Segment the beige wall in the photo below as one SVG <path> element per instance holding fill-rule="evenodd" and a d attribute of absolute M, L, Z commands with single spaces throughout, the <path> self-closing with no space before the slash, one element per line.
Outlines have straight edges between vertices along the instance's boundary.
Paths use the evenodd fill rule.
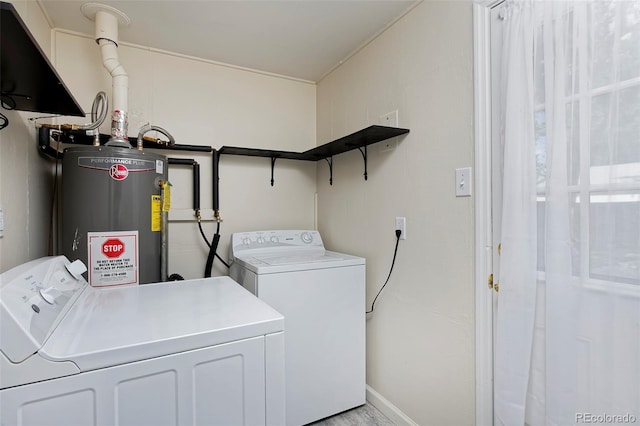
<path fill-rule="evenodd" d="M 4 271 L 32 259 L 47 255 L 48 229 L 52 183 L 52 163 L 40 157 L 37 150 L 35 128 L 28 118 L 39 115 L 1 109 L 3 114 L 11 121 L 8 127 L 0 131 L 0 206 L 4 213 L 5 227 L 4 234 L 0 241 L 0 273 Z M 50 55 L 51 35 L 50 28 L 43 13 L 35 1 L 15 0 L 12 3 L 46 55 Z"/>
<path fill-rule="evenodd" d="M 400 243 L 393 276 L 376 303 L 375 311 L 367 323 L 367 381 L 370 386 L 420 425 L 470 424 L 474 422 L 474 306 L 473 265 L 473 197 L 456 198 L 454 194 L 454 169 L 473 164 L 472 5 L 470 1 L 425 1 L 317 85 L 317 140 L 319 144 L 379 122 L 379 116 L 398 109 L 399 125 L 412 130 L 392 152 L 380 152 L 380 144 L 369 147 L 369 181 L 363 181 L 362 159 L 359 152 L 353 151 L 334 158 L 334 185 L 329 187 L 327 164 L 318 164 L 318 226 L 329 249 L 365 256 L 367 260 L 367 298 L 369 305 L 388 274 L 394 247 L 394 217 L 407 217 L 407 240 Z"/>
<path fill-rule="evenodd" d="M 194 145 L 251 147 L 304 151 L 315 144 L 315 84 L 238 69 L 122 43 L 119 48 L 120 61 L 129 75 L 129 135 L 136 135 L 141 126 L 147 122 L 164 128 L 174 136 L 177 143 Z M 270 159 L 222 156 L 220 160 L 220 207 L 223 220 L 219 253 L 226 259 L 230 234 L 237 231 L 286 228 L 313 228 L 314 222 L 315 164 L 281 160 L 276 163 L 275 186 L 270 187 Z M 180 273 L 186 278 L 202 277 L 207 255 L 207 249 L 193 220 L 191 170 L 186 167 L 170 167 L 169 179 L 173 186 L 169 241 L 169 273 Z M 82 105 L 88 110 L 96 93 L 101 90 L 111 93 L 111 78 L 103 68 L 99 50 L 92 38 L 56 30 L 54 34 L 56 65 L 62 77 Z M 211 159 L 209 154 L 163 152 L 170 157 L 195 158 L 201 165 L 201 203 L 205 217 L 212 217 Z M 205 222 L 204 228 L 210 240 L 215 229 L 214 222 Z M 227 274 L 227 270 L 219 265 L 213 275 Z M 106 123 L 101 129 L 102 133 L 110 133 Z"/>

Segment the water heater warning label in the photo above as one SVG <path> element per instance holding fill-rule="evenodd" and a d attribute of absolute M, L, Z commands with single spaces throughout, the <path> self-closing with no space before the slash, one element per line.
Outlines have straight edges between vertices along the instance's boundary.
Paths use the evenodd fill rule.
<path fill-rule="evenodd" d="M 151 232 L 159 232 L 162 230 L 161 225 L 162 221 L 161 200 L 161 195 L 151 195 Z"/>
<path fill-rule="evenodd" d="M 88 232 L 88 242 L 89 284 L 95 287 L 99 287 L 130 284 L 139 284 L 138 249 L 138 231 L 117 231 L 115 232 Z"/>

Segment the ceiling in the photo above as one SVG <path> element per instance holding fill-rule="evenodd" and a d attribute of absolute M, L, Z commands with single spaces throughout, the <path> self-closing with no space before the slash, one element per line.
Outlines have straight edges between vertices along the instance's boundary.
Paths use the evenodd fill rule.
<path fill-rule="evenodd" d="M 131 25 L 119 28 L 119 41 L 132 43 L 168 51 L 309 81 L 316 82 L 419 2 L 414 0 L 171 0 L 102 0 L 98 2 L 118 9 L 131 19 Z M 40 0 L 55 27 L 92 35 L 95 33 L 93 22 L 82 15 L 80 8 L 86 2 L 79 0 Z"/>

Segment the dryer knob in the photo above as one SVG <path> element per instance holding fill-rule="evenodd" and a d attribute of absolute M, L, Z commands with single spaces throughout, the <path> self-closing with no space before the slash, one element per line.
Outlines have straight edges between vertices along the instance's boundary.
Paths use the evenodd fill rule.
<path fill-rule="evenodd" d="M 246 245 L 250 245 L 251 241 L 250 238 L 244 238 L 242 241 L 243 244 Z"/>
<path fill-rule="evenodd" d="M 271 242 L 274 243 L 278 243 L 279 241 L 278 237 L 276 236 L 272 236 L 270 239 Z"/>
<path fill-rule="evenodd" d="M 257 243 L 260 244 L 264 244 L 265 242 L 265 241 L 264 237 L 260 236 L 257 239 Z"/>

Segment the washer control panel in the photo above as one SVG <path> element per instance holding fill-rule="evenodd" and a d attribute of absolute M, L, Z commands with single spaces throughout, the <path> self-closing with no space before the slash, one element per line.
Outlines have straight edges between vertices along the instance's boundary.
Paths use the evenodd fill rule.
<path fill-rule="evenodd" d="M 230 259 L 234 259 L 237 256 L 245 255 L 250 255 L 254 253 L 274 252 L 293 249 L 300 250 L 310 249 L 319 250 L 324 250 L 322 239 L 318 231 L 312 230 L 274 230 L 272 231 L 258 231 L 234 233 L 231 237 Z"/>
<path fill-rule="evenodd" d="M 12 269 L 0 275 L 0 350 L 14 362 L 21 362 L 41 347 L 79 295 L 88 285 L 82 276 L 87 267 L 79 260 L 72 263 L 63 256 L 38 259 Z"/>

